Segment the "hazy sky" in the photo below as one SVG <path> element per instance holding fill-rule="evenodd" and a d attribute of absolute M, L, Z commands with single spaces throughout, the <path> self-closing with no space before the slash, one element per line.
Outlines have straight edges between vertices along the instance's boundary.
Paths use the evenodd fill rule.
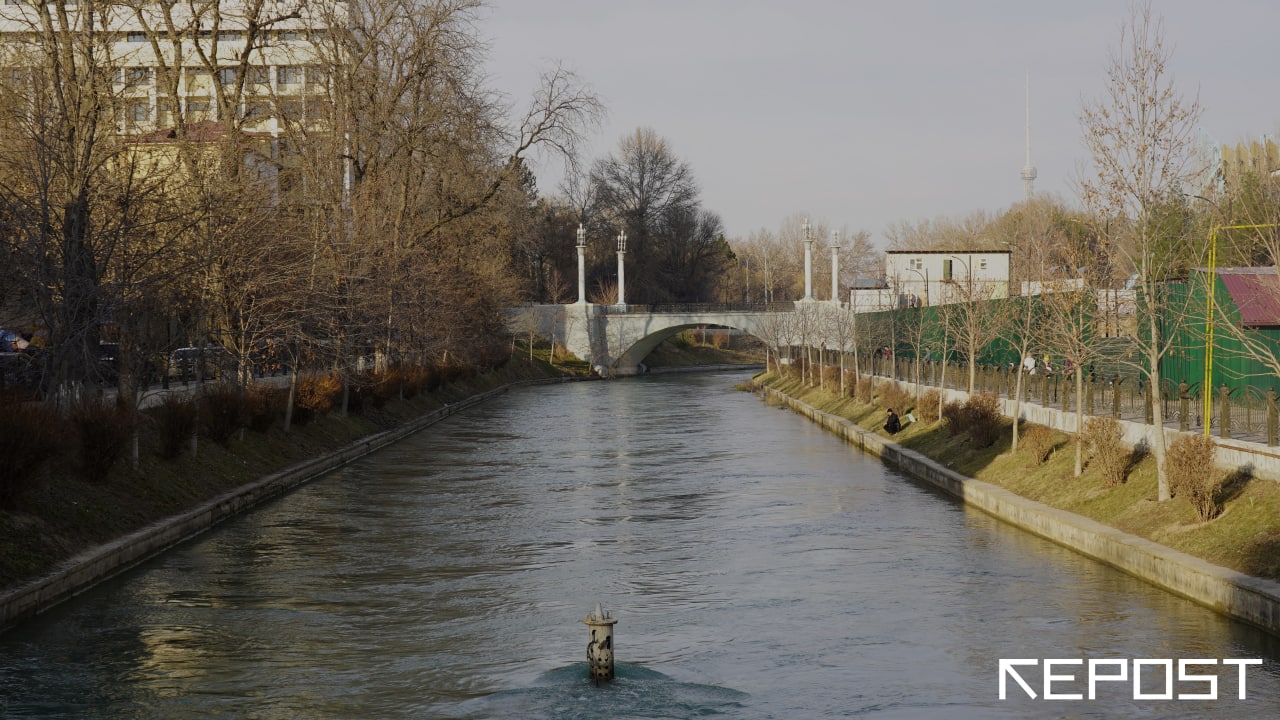
<path fill-rule="evenodd" d="M 520 111 L 542 70 L 557 61 L 578 73 L 608 105 L 608 119 L 591 140 L 590 159 L 614 152 L 621 137 L 640 126 L 652 127 L 691 166 L 701 188 L 704 206 L 721 214 L 731 238 L 778 227 L 787 217 L 802 213 L 833 226 L 867 230 L 881 246 L 885 227 L 897 222 L 1002 210 L 1023 197 L 1025 77 L 1030 73 L 1032 158 L 1039 174 L 1035 189 L 1077 204 L 1076 179 L 1089 167 L 1078 120 L 1083 101 L 1102 99 L 1109 55 L 1118 44 L 1120 22 L 1128 16 L 1127 0 L 786 0 L 490 0 L 477 29 L 491 43 L 489 79 Z M 1280 1 L 1261 0 L 1153 0 L 1154 14 L 1163 17 L 1175 83 L 1185 97 L 1201 99 L 1203 136 L 1218 143 L 1257 139 L 1280 130 Z M 537 167 L 541 192 L 554 194 L 563 172 L 558 161 L 542 161 Z"/>

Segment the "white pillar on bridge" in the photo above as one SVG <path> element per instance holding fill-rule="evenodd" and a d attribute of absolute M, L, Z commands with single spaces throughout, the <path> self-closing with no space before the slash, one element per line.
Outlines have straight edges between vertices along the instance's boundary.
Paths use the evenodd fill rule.
<path fill-rule="evenodd" d="M 803 301 L 811 301 L 814 299 L 812 289 L 812 251 L 813 239 L 811 233 L 811 227 L 807 217 L 802 225 L 805 247 L 804 263 L 805 283 L 805 289 Z"/>
<path fill-rule="evenodd" d="M 618 274 L 617 305 L 621 308 L 625 308 L 625 270 L 624 259 L 626 248 L 626 235 L 625 231 L 620 231 L 618 237 L 617 254 L 618 252 Z"/>
<path fill-rule="evenodd" d="M 576 244 L 578 256 L 578 304 L 586 304 L 585 276 L 585 264 L 586 232 L 584 227 L 580 222 L 577 232 L 577 239 Z"/>
<path fill-rule="evenodd" d="M 838 231 L 832 230 L 832 243 L 830 247 L 831 253 L 832 268 L 831 285 L 831 301 L 838 304 L 840 301 L 838 277 L 839 279 L 839 267 L 838 254 L 841 249 L 839 239 L 839 235 Z"/>

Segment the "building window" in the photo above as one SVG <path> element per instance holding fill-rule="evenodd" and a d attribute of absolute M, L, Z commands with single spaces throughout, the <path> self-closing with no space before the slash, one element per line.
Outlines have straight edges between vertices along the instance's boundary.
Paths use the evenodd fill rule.
<path fill-rule="evenodd" d="M 923 258 L 914 258 L 910 260 L 910 266 L 912 269 L 919 270 L 923 269 Z"/>
<path fill-rule="evenodd" d="M 303 107 L 299 101 L 295 100 L 287 100 L 280 103 L 280 110 L 279 114 L 281 119 L 289 121 L 298 121 L 302 119 Z"/>
<path fill-rule="evenodd" d="M 252 84 L 264 85 L 269 84 L 269 78 L 267 68 L 263 66 L 250 66 L 248 69 L 248 82 Z"/>
<path fill-rule="evenodd" d="M 223 42 L 237 42 L 242 40 L 242 33 L 239 31 L 222 31 L 218 33 L 218 41 Z"/>
<path fill-rule="evenodd" d="M 128 108 L 128 116 L 131 124 L 136 125 L 148 122 L 150 118 L 150 108 L 148 103 L 131 103 Z"/>
<path fill-rule="evenodd" d="M 147 37 L 145 32 L 132 31 L 127 33 L 126 38 L 127 42 L 132 43 L 143 43 L 147 41 Z"/>
<path fill-rule="evenodd" d="M 124 70 L 124 84 L 128 87 L 136 87 L 149 84 L 152 76 L 151 72 L 151 68 L 141 67 L 131 67 Z"/>
<path fill-rule="evenodd" d="M 247 103 L 244 107 L 244 113 L 243 118 L 248 119 L 259 120 L 267 118 L 271 115 L 270 103 L 258 101 Z"/>
<path fill-rule="evenodd" d="M 230 67 L 225 68 L 220 68 L 218 72 L 218 80 L 221 85 L 232 85 L 236 82 L 237 72 L 236 68 Z"/>
<path fill-rule="evenodd" d="M 303 83 L 304 72 L 303 68 L 299 66 L 281 66 L 277 68 L 277 82 L 281 85 L 294 85 Z"/>
<path fill-rule="evenodd" d="M 284 41 L 298 41 L 303 40 L 303 32 L 299 30 L 285 30 L 279 32 L 279 40 Z"/>
<path fill-rule="evenodd" d="M 188 97 L 187 102 L 187 123 L 194 123 L 209 119 L 209 100 L 204 99 L 204 97 Z"/>
<path fill-rule="evenodd" d="M 979 259 L 979 269 L 986 270 L 988 267 L 988 262 L 986 258 L 981 258 L 983 259 Z"/>

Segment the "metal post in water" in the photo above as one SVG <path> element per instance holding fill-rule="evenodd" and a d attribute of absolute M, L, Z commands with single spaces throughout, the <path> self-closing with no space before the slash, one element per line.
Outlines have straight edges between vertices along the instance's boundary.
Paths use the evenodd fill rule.
<path fill-rule="evenodd" d="M 609 613 L 605 613 L 598 602 L 594 613 L 590 613 L 582 622 L 590 628 L 590 639 L 587 649 L 590 679 L 597 685 L 602 681 L 608 682 L 614 678 L 613 626 L 617 621 Z"/>

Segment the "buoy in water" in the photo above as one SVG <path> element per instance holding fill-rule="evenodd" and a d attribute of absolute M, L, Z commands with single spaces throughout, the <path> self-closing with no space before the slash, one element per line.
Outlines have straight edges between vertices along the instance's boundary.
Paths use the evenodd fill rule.
<path fill-rule="evenodd" d="M 590 679 L 597 685 L 602 681 L 608 682 L 614 678 L 613 625 L 617 622 L 611 614 L 603 611 L 598 602 L 594 611 L 581 622 L 589 626 L 590 638 L 587 648 L 587 655 Z"/>

